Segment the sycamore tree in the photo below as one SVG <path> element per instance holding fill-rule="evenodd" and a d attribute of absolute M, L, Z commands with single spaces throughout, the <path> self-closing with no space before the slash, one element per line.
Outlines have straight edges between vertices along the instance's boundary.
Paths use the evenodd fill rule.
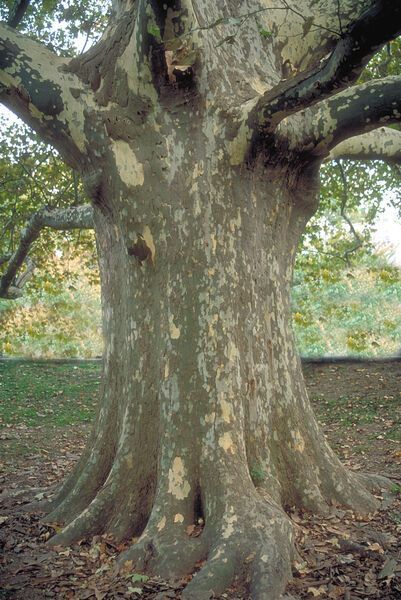
<path fill-rule="evenodd" d="M 79 463 L 49 505 L 49 520 L 65 524 L 52 543 L 68 544 L 90 534 L 109 532 L 119 539 L 136 538 L 120 561 L 130 567 L 170 578 L 191 573 L 202 564 L 183 594 L 189 599 L 210 591 L 219 594 L 235 580 L 248 584 L 253 598 L 278 599 L 290 575 L 294 550 L 291 524 L 284 508 L 292 506 L 324 514 L 337 504 L 362 512 L 373 511 L 378 504 L 372 492 L 380 482 L 377 477 L 350 472 L 339 462 L 319 429 L 308 400 L 290 325 L 290 286 L 298 241 L 318 205 L 319 169 L 324 160 L 347 158 L 401 161 L 401 132 L 389 126 L 401 118 L 401 77 L 395 75 L 362 83 L 356 81 L 368 60 L 401 32 L 401 7 L 388 0 L 258 0 L 191 3 L 186 0 L 113 0 L 109 19 L 97 44 L 71 59 L 4 25 L 0 25 L 0 100 L 26 122 L 80 174 L 91 203 L 99 258 L 105 345 L 100 406 L 89 442 Z M 191 535 L 194 523 L 203 526 L 200 536 Z"/>

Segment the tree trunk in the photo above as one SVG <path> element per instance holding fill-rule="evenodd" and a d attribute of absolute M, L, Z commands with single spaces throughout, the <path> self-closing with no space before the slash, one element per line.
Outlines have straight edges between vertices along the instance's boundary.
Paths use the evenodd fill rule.
<path fill-rule="evenodd" d="M 310 408 L 291 329 L 290 288 L 294 258 L 300 234 L 317 204 L 317 166 L 300 165 L 291 171 L 285 163 L 248 169 L 230 164 L 230 157 L 209 145 L 184 132 L 167 141 L 171 153 L 164 160 L 145 165 L 150 175 L 142 171 L 131 147 L 125 141 L 112 142 L 112 162 L 103 177 L 102 193 L 97 192 L 95 217 L 100 260 L 105 346 L 101 405 L 87 451 L 57 497 L 49 520 L 68 523 L 52 542 L 66 544 L 92 533 L 111 532 L 118 540 L 139 535 L 139 540 L 124 556 L 140 569 L 170 578 L 192 573 L 197 562 L 207 559 L 205 565 L 185 591 L 189 599 L 202 590 L 221 592 L 237 577 L 249 582 L 254 598 L 277 598 L 289 577 L 292 552 L 291 525 L 282 507 L 293 505 L 322 513 L 335 503 L 367 512 L 376 504 L 358 476 L 347 472 L 327 445 Z M 191 537 L 194 524 L 203 527 L 201 536 Z M 114 163 L 120 177 L 108 177 Z M 191 157 L 195 145 L 197 161 Z"/>
<path fill-rule="evenodd" d="M 189 2 L 185 0 L 113 0 L 110 22 L 98 43 L 76 59 L 67 60 L 0 23 L 0 99 L 59 150 L 65 160 L 80 171 L 93 204 L 101 271 L 105 349 L 100 408 L 84 456 L 55 499 L 48 519 L 66 524 L 52 542 L 65 544 L 93 533 L 110 532 L 118 539 L 139 538 L 120 560 L 134 567 L 170 578 L 198 571 L 184 592 L 190 600 L 205 589 L 220 593 L 236 579 L 250 587 L 253 599 L 277 600 L 289 576 L 294 551 L 286 505 L 325 513 L 335 503 L 365 512 L 375 508 L 371 478 L 347 472 L 327 445 L 308 402 L 290 324 L 290 283 L 298 240 L 317 205 L 318 171 L 321 163 L 342 140 L 401 120 L 400 76 L 353 85 L 370 56 L 401 32 L 401 10 L 388 0 L 346 0 L 275 2 L 265 0 Z M 401 136 L 383 127 L 381 153 L 400 160 Z M 373 152 L 372 142 L 359 139 L 359 153 Z M 198 537 L 191 535 L 194 525 L 203 529 Z"/>

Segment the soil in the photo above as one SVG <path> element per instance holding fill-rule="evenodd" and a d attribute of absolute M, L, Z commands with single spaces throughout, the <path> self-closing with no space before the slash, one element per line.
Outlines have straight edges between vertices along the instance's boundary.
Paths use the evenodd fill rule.
<path fill-rule="evenodd" d="M 329 518 L 320 518 L 289 507 L 288 511 L 294 524 L 299 555 L 294 564 L 293 579 L 287 588 L 286 599 L 322 598 L 352 600 L 373 598 L 395 600 L 401 597 L 401 360 L 371 361 L 305 362 L 304 371 L 311 399 L 329 440 L 344 462 L 353 470 L 374 472 L 390 477 L 394 483 L 391 492 L 383 494 L 381 510 L 364 519 L 335 506 Z M 115 559 L 125 547 L 105 535 L 82 541 L 71 548 L 49 548 L 45 543 L 58 528 L 59 524 L 45 525 L 40 521 L 41 514 L 27 512 L 26 503 L 40 498 L 63 478 L 77 460 L 85 442 L 89 426 L 85 423 L 61 427 L 31 426 L 20 423 L 9 423 L 0 429 L 0 445 L 3 461 L 0 465 L 1 506 L 0 529 L 2 598 L 33 600 L 46 598 L 111 600 L 116 598 L 177 599 L 188 580 L 181 580 L 174 585 L 136 573 L 122 574 L 115 571 Z M 220 598 L 244 600 L 248 595 L 233 588 Z"/>

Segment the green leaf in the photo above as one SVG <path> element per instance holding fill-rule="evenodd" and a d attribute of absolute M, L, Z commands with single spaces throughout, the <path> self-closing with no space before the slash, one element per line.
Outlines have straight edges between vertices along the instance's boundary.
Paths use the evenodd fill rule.
<path fill-rule="evenodd" d="M 148 23 L 147 29 L 148 33 L 158 40 L 161 40 L 161 33 L 159 27 L 154 23 Z"/>
<path fill-rule="evenodd" d="M 144 583 L 148 581 L 149 580 L 149 576 L 137 573 L 136 573 L 132 575 L 131 579 L 132 583 Z"/>
<path fill-rule="evenodd" d="M 262 28 L 258 30 L 260 34 L 263 38 L 269 38 L 273 35 L 272 32 L 269 31 L 263 28 Z"/>
<path fill-rule="evenodd" d="M 42 0 L 43 9 L 47 12 L 52 12 L 56 7 L 58 3 L 58 0 Z"/>

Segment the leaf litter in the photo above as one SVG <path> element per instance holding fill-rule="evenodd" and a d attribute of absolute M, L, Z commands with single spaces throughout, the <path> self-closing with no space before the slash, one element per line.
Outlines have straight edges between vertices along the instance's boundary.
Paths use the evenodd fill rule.
<path fill-rule="evenodd" d="M 47 598 L 83 600 L 113 600 L 123 598 L 139 598 L 157 600 L 179 599 L 189 577 L 173 583 L 131 572 L 117 572 L 115 567 L 116 557 L 130 544 L 117 544 L 109 535 L 96 536 L 67 548 L 59 546 L 50 549 L 45 542 L 58 530 L 58 525 L 41 523 L 41 512 L 31 513 L 24 509 L 27 503 L 46 498 L 78 460 L 88 432 L 87 424 L 57 428 L 57 435 L 42 427 L 27 427 L 23 422 L 0 429 L 0 444 L 10 444 L 4 462 L 0 464 L 0 563 L 2 587 L 0 598 L 35 600 Z M 396 484 L 391 494 L 384 495 L 381 510 L 365 518 L 335 507 L 329 517 L 321 517 L 289 507 L 288 512 L 294 525 L 298 555 L 293 567 L 293 579 L 288 585 L 285 597 L 289 600 L 318 599 L 368 600 L 372 599 L 397 600 L 401 599 L 401 486 Z M 380 396 L 399 394 L 400 373 L 398 363 L 390 373 L 387 365 L 386 387 L 377 375 L 377 367 L 366 364 L 358 376 L 357 370 L 342 365 L 317 367 L 306 373 L 313 402 L 330 442 L 350 468 L 388 474 L 400 484 L 401 447 L 394 429 L 394 423 L 399 417 L 392 403 L 386 404 Z M 349 402 L 354 408 L 363 387 L 377 401 L 380 417 L 361 424 L 362 417 L 353 409 L 346 425 L 333 421 L 333 402 L 340 393 L 347 393 Z M 232 600 L 248 600 L 247 591 L 233 588 L 219 598 Z M 187 535 L 198 535 L 202 532 L 195 527 Z M 317 388 L 324 396 L 312 396 Z"/>

